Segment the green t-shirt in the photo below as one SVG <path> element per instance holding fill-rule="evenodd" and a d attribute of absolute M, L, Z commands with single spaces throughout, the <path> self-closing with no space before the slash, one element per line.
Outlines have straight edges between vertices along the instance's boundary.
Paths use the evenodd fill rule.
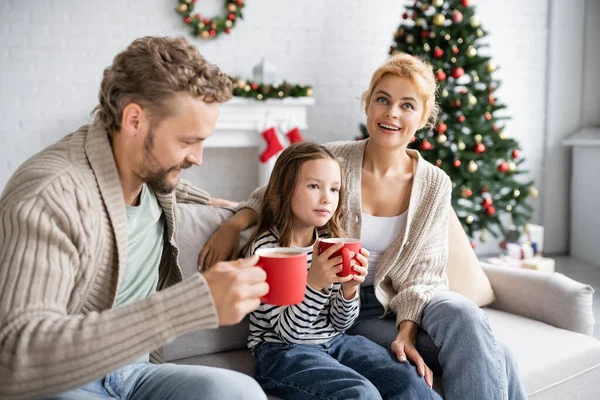
<path fill-rule="evenodd" d="M 126 205 L 128 225 L 128 246 L 125 272 L 119 285 L 114 305 L 115 307 L 127 304 L 146 298 L 156 290 L 158 279 L 159 265 L 164 243 L 164 220 L 162 211 L 153 192 L 144 185 L 142 191 L 139 205 L 135 207 Z"/>

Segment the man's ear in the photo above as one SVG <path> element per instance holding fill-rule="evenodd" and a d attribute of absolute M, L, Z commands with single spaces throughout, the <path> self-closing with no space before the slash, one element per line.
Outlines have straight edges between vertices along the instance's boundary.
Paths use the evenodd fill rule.
<path fill-rule="evenodd" d="M 129 135 L 136 135 L 144 129 L 144 125 L 146 120 L 146 116 L 144 111 L 141 106 L 135 103 L 130 103 L 125 106 L 122 114 L 121 129 L 122 133 Z"/>

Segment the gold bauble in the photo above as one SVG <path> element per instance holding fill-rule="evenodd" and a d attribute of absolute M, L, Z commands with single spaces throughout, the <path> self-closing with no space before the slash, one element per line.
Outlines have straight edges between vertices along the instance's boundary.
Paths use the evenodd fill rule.
<path fill-rule="evenodd" d="M 461 151 L 465 150 L 466 146 L 464 142 L 461 140 L 460 139 L 457 145 L 458 149 Z"/>
<path fill-rule="evenodd" d="M 504 132 L 505 131 L 501 131 L 499 134 L 500 139 L 504 140 L 508 137 L 507 136 Z"/>
<path fill-rule="evenodd" d="M 236 83 L 239 88 L 245 88 L 247 84 L 245 80 L 241 79 L 240 79 L 236 81 Z"/>
<path fill-rule="evenodd" d="M 435 14 L 432 20 L 434 25 L 439 26 L 443 26 L 445 21 L 445 19 L 444 15 L 440 14 Z"/>
<path fill-rule="evenodd" d="M 496 65 L 491 61 L 489 61 L 486 67 L 487 72 L 491 73 L 495 71 L 496 69 Z"/>
<path fill-rule="evenodd" d="M 477 144 L 481 143 L 482 139 L 482 135 L 478 134 L 476 134 L 475 136 L 474 134 L 474 139 Z"/>
<path fill-rule="evenodd" d="M 513 192 L 513 196 L 514 198 L 518 198 L 520 195 L 521 194 L 519 189 L 515 189 Z"/>
<path fill-rule="evenodd" d="M 442 0 L 433 0 L 432 3 L 435 7 L 441 7 L 443 5 L 444 1 Z"/>
<path fill-rule="evenodd" d="M 225 25 L 227 28 L 231 28 L 233 26 L 233 22 L 231 20 L 227 20 L 225 21 Z"/>
<path fill-rule="evenodd" d="M 421 26 L 424 25 L 425 21 L 423 18 L 417 18 L 415 21 L 415 25 L 417 26 Z"/>
<path fill-rule="evenodd" d="M 457 61 L 456 57 L 452 57 L 450 61 L 453 63 L 456 63 Z"/>
<path fill-rule="evenodd" d="M 482 30 L 480 29 L 477 30 L 477 35 L 478 37 L 482 37 L 484 34 Z"/>
<path fill-rule="evenodd" d="M 468 57 L 475 57 L 473 56 L 477 55 L 477 51 L 473 46 L 469 46 L 467 49 L 466 53 Z"/>
<path fill-rule="evenodd" d="M 233 13 L 234 12 L 235 12 L 237 8 L 235 4 L 230 3 L 228 6 L 228 10 Z"/>
<path fill-rule="evenodd" d="M 474 82 L 479 82 L 480 79 L 478 75 L 474 75 L 472 79 L 473 79 Z"/>
<path fill-rule="evenodd" d="M 414 35 L 410 34 L 409 33 L 406 37 L 406 43 L 410 44 L 414 43 L 415 37 L 414 39 Z"/>
<path fill-rule="evenodd" d="M 474 221 L 474 217 L 472 215 L 468 215 L 466 218 L 466 223 L 468 224 L 472 224 Z"/>
<path fill-rule="evenodd" d="M 539 196 L 539 192 L 538 189 L 532 186 L 529 190 L 529 196 L 533 197 L 535 198 Z"/>
<path fill-rule="evenodd" d="M 480 21 L 475 17 L 471 17 L 470 21 L 470 25 L 475 28 L 479 27 L 480 25 Z"/>
<path fill-rule="evenodd" d="M 279 91 L 278 94 L 279 97 L 283 97 L 284 96 L 284 92 L 283 91 Z"/>
<path fill-rule="evenodd" d="M 470 161 L 468 165 L 468 171 L 472 173 L 474 173 L 478 171 L 478 166 L 476 162 L 472 161 Z"/>
<path fill-rule="evenodd" d="M 446 34 L 444 37 L 445 40 L 449 41 L 451 38 L 450 34 Z"/>
<path fill-rule="evenodd" d="M 198 29 L 201 30 L 205 28 L 205 24 L 202 22 L 201 22 L 197 24 Z"/>
<path fill-rule="evenodd" d="M 429 52 L 431 49 L 429 44 L 427 43 L 426 42 L 423 46 L 423 48 L 425 52 Z"/>
<path fill-rule="evenodd" d="M 263 95 L 259 93 L 257 96 L 258 101 L 259 100 L 262 100 L 263 99 Z"/>
<path fill-rule="evenodd" d="M 452 188 L 456 188 L 457 185 L 456 182 L 452 182 Z"/>
<path fill-rule="evenodd" d="M 178 11 L 180 12 L 184 12 L 187 11 L 188 7 L 186 4 L 180 4 L 178 7 Z"/>
<path fill-rule="evenodd" d="M 441 134 L 437 136 L 437 142 L 440 144 L 444 144 L 447 140 L 447 136 L 443 134 Z"/>
<path fill-rule="evenodd" d="M 201 37 L 206 39 L 207 38 L 209 37 L 209 32 L 207 31 L 202 31 L 201 33 Z"/>
<path fill-rule="evenodd" d="M 313 90 L 312 88 L 308 88 L 306 91 L 306 95 L 309 97 L 312 97 L 313 95 Z"/>
<path fill-rule="evenodd" d="M 480 240 L 481 242 L 485 242 L 487 239 L 487 229 L 483 228 L 481 229 Z"/>
<path fill-rule="evenodd" d="M 429 35 L 429 37 L 433 39 L 434 38 L 436 37 L 436 33 L 434 32 L 430 32 Z"/>
<path fill-rule="evenodd" d="M 513 161 L 509 161 L 508 163 L 508 167 L 510 172 L 515 172 L 517 168 L 516 162 L 515 164 Z"/>
<path fill-rule="evenodd" d="M 250 85 L 246 85 L 244 88 L 245 91 L 248 92 L 252 89 L 251 88 Z"/>
<path fill-rule="evenodd" d="M 506 208 L 506 210 L 510 212 L 510 210 L 511 212 L 513 208 L 512 205 L 507 205 Z"/>
<path fill-rule="evenodd" d="M 442 96 L 444 97 L 448 97 L 449 93 L 447 89 L 443 89 L 442 92 Z"/>
<path fill-rule="evenodd" d="M 477 99 L 474 95 L 470 94 L 468 96 L 468 101 L 469 105 L 473 106 L 477 104 Z"/>

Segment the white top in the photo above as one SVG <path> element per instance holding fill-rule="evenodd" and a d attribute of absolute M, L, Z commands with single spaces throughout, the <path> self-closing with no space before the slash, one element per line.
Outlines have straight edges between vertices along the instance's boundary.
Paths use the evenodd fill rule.
<path fill-rule="evenodd" d="M 405 228 L 407 217 L 407 211 L 397 216 L 389 217 L 379 217 L 370 215 L 362 212 L 362 222 L 360 240 L 361 238 L 361 246 L 369 251 L 369 269 L 368 274 L 362 286 L 372 286 L 374 282 L 376 266 L 384 253 L 390 246 L 395 239 L 402 233 Z"/>

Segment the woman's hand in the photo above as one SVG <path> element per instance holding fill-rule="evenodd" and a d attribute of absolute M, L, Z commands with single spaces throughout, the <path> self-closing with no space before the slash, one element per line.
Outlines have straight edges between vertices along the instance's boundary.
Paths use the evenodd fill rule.
<path fill-rule="evenodd" d="M 313 247 L 312 261 L 310 269 L 308 273 L 307 282 L 315 290 L 320 291 L 328 287 L 332 284 L 338 282 L 345 282 L 352 279 L 352 275 L 345 277 L 338 277 L 337 275 L 342 269 L 342 255 L 329 260 L 333 253 L 337 251 L 343 247 L 343 243 L 337 243 L 330 247 L 321 254 L 319 252 L 319 240 L 317 240 Z"/>
<path fill-rule="evenodd" d="M 425 378 L 426 383 L 431 388 L 433 384 L 433 373 L 429 367 L 425 363 L 415 346 L 418 329 L 418 325 L 412 321 L 403 321 L 400 325 L 400 329 L 397 338 L 392 343 L 391 348 L 400 362 L 406 362 L 408 358 L 411 361 L 416 365 L 419 375 Z"/>
<path fill-rule="evenodd" d="M 206 270 L 218 262 L 223 261 L 231 260 L 238 257 L 240 235 L 241 231 L 237 225 L 226 221 L 210 238 L 206 243 L 199 256 L 198 263 L 200 270 Z"/>
<path fill-rule="evenodd" d="M 365 249 L 361 247 L 360 253 L 356 255 L 360 264 L 361 265 L 357 265 L 353 259 L 352 264 L 352 270 L 357 273 L 349 275 L 353 278 L 350 281 L 342 283 L 342 289 L 344 296 L 344 298 L 348 300 L 353 298 L 356 294 L 357 288 L 361 283 L 363 283 L 368 273 L 368 260 L 369 252 Z"/>

